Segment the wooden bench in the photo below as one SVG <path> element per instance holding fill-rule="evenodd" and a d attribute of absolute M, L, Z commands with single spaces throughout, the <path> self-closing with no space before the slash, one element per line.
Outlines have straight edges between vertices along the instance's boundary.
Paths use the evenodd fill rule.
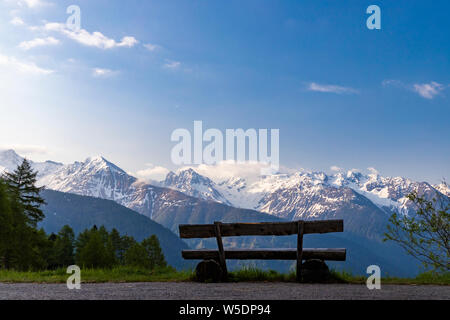
<path fill-rule="evenodd" d="M 345 261 L 346 257 L 346 249 L 340 248 L 329 249 L 315 248 L 303 248 L 303 235 L 317 233 L 343 232 L 343 220 L 319 220 L 315 221 L 273 222 L 251 223 L 227 223 L 215 222 L 214 224 L 192 225 L 179 225 L 180 238 L 216 238 L 218 247 L 218 250 L 205 249 L 193 250 L 183 250 L 182 255 L 183 259 L 202 260 L 212 259 L 217 261 L 221 266 L 223 274 L 223 280 L 227 280 L 227 272 L 226 259 L 251 260 L 297 260 L 297 280 L 301 281 L 301 270 L 302 260 L 314 259 L 340 261 Z M 223 246 L 222 237 L 241 236 L 284 236 L 297 234 L 297 248 L 265 249 L 229 249 L 225 250 Z"/>

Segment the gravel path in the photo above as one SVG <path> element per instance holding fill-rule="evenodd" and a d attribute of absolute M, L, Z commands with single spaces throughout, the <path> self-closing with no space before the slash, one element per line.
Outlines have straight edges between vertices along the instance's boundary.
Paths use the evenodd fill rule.
<path fill-rule="evenodd" d="M 0 300 L 11 299 L 111 299 L 142 299 L 153 300 L 157 299 L 170 300 L 215 300 L 259 300 L 291 300 L 314 299 L 437 299 L 450 300 L 450 286 L 416 285 L 382 285 L 381 290 L 368 290 L 365 285 L 327 284 L 267 283 L 230 283 L 206 284 L 187 282 L 178 283 L 174 282 L 155 282 L 151 283 L 122 283 L 82 284 L 81 290 L 68 290 L 65 284 L 10 284 L 0 283 Z"/>

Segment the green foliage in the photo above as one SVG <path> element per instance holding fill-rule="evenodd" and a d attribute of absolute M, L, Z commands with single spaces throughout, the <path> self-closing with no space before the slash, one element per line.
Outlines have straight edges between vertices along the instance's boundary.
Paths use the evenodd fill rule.
<path fill-rule="evenodd" d="M 13 223 L 12 225 L 13 217 L 12 208 L 11 204 L 11 200 L 7 192 L 6 186 L 4 182 L 0 179 L 0 267 L 7 268 L 10 266 L 10 253 L 11 248 L 9 244 L 13 233 Z"/>
<path fill-rule="evenodd" d="M 59 232 L 54 243 L 53 247 L 54 253 L 55 265 L 58 267 L 73 265 L 75 262 L 74 251 L 75 239 L 75 235 L 72 229 L 66 224 Z"/>
<path fill-rule="evenodd" d="M 13 173 L 7 173 L 0 180 L 0 269 L 14 269 L 19 271 L 34 270 L 56 269 L 66 267 L 75 263 L 85 268 L 112 268 L 127 265 L 147 270 L 154 270 L 168 267 L 157 237 L 153 235 L 146 239 L 141 243 L 137 243 L 133 237 L 123 236 L 115 229 L 110 232 L 103 226 L 99 228 L 95 225 L 90 229 L 86 229 L 75 238 L 75 233 L 70 226 L 64 225 L 57 234 L 53 233 L 48 236 L 43 229 L 37 230 L 37 224 L 44 216 L 39 206 L 45 202 L 39 195 L 41 189 L 35 186 L 37 172 L 33 172 L 28 161 L 24 160 Z"/>
<path fill-rule="evenodd" d="M 102 225 L 98 230 L 95 225 L 92 229 L 83 231 L 78 237 L 76 241 L 76 263 L 81 266 L 92 268 L 110 268 L 119 265 L 124 265 L 152 270 L 156 268 L 163 268 L 167 266 L 166 262 L 157 237 L 153 235 L 139 243 L 129 236 L 120 236 L 117 230 L 113 229 L 110 234 Z"/>
<path fill-rule="evenodd" d="M 125 264 L 128 266 L 145 268 L 146 269 L 151 269 L 152 267 L 152 262 L 145 247 L 141 244 L 140 243 L 136 243 L 133 245 L 126 251 L 125 256 Z"/>
<path fill-rule="evenodd" d="M 165 267 L 167 264 L 164 257 L 159 241 L 155 234 L 153 235 L 148 238 L 143 240 L 141 245 L 145 248 L 150 261 L 150 269 L 152 269 L 160 267 Z"/>
<path fill-rule="evenodd" d="M 32 226 L 36 226 L 36 224 L 44 218 L 44 214 L 40 208 L 40 206 L 46 202 L 39 195 L 43 187 L 36 187 L 36 180 L 37 172 L 33 171 L 28 160 L 24 159 L 21 165 L 20 165 L 11 173 L 8 172 L 4 174 L 4 179 L 9 189 L 21 205 L 28 219 L 28 223 Z"/>
<path fill-rule="evenodd" d="M 384 241 L 395 241 L 411 255 L 423 263 L 426 268 L 445 273 L 450 271 L 450 222 L 449 203 L 445 204 L 436 200 L 428 201 L 414 193 L 407 196 L 417 207 L 417 213 L 412 217 L 395 213 L 390 217 Z"/>
<path fill-rule="evenodd" d="M 115 262 L 113 249 L 109 237 L 108 232 L 102 227 L 99 231 L 95 225 L 91 230 L 85 230 L 80 236 L 77 242 L 77 249 L 76 262 L 79 266 L 94 268 L 103 268 L 112 267 Z"/>
<path fill-rule="evenodd" d="M 6 184 L 4 180 L 0 179 L 0 268 L 15 268 L 19 270 L 25 270 L 29 268 L 38 268 L 46 265 L 45 259 L 40 256 L 45 251 L 46 241 L 46 236 L 31 226 L 28 219 L 23 206 L 20 202 L 17 193 L 11 191 L 10 187 Z"/>
<path fill-rule="evenodd" d="M 167 266 L 166 262 L 159 243 L 158 239 L 154 234 L 148 238 L 143 240 L 142 243 L 135 243 L 126 251 L 125 256 L 125 264 L 130 266 L 146 268 L 147 269 L 152 270 L 156 268 L 163 268 Z"/>
<path fill-rule="evenodd" d="M 167 262 L 174 266 L 181 268 L 191 263 L 183 259 L 180 254 L 180 251 L 188 248 L 187 244 L 170 230 L 157 223 L 145 216 L 122 206 L 113 201 L 58 192 L 51 190 L 43 190 L 42 194 L 48 204 L 41 207 L 46 215 L 46 219 L 39 223 L 39 227 L 43 227 L 48 232 L 52 232 L 57 233 L 69 221 L 76 235 L 80 234 L 86 229 L 90 229 L 95 223 L 98 227 L 103 226 L 111 233 L 114 229 L 123 236 L 122 248 L 118 245 L 117 236 L 112 236 L 118 261 L 119 264 L 123 264 L 124 254 L 134 241 L 141 241 L 153 234 L 157 236 L 159 240 Z"/>

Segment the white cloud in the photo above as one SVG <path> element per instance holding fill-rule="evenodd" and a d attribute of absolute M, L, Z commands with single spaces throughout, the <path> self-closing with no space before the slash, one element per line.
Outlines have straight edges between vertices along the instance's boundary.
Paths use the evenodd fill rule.
<path fill-rule="evenodd" d="M 145 164 L 151 168 L 144 169 L 139 171 L 137 171 L 136 176 L 138 179 L 148 182 L 153 181 L 160 181 L 164 180 L 166 176 L 170 171 L 170 170 L 161 166 L 155 166 L 151 164 Z"/>
<path fill-rule="evenodd" d="M 187 166 L 179 169 L 178 172 L 191 168 L 200 174 L 205 176 L 215 181 L 219 181 L 236 177 L 240 177 L 245 178 L 248 182 L 252 182 L 260 179 L 261 175 L 261 171 L 270 167 L 270 165 L 264 163 L 258 162 L 247 161 L 243 163 L 238 162 L 233 160 L 226 160 L 214 165 L 209 165 L 203 164 L 196 166 Z M 279 171 L 285 173 L 293 171 L 286 168 L 281 168 Z"/>
<path fill-rule="evenodd" d="M 308 86 L 308 90 L 311 91 L 328 93 L 343 94 L 355 94 L 359 91 L 353 88 L 334 85 L 328 85 L 320 84 L 313 82 L 311 82 Z"/>
<path fill-rule="evenodd" d="M 48 37 L 46 38 L 38 38 L 28 41 L 24 41 L 19 44 L 19 47 L 24 50 L 28 50 L 39 46 L 45 46 L 56 45 L 60 43 L 60 41 L 59 40 L 52 37 Z"/>
<path fill-rule="evenodd" d="M 49 151 L 47 147 L 36 145 L 29 145 L 15 144 L 13 145 L 0 145 L 0 150 L 13 150 L 17 153 L 23 156 L 40 155 L 44 155 L 49 153 Z"/>
<path fill-rule="evenodd" d="M 371 174 L 376 175 L 380 174 L 378 173 L 380 172 L 376 169 L 372 167 L 368 167 L 370 168 L 367 168 Z"/>
<path fill-rule="evenodd" d="M 422 97 L 426 99 L 432 99 L 447 87 L 434 81 L 430 82 L 431 83 L 417 84 L 409 85 L 402 82 L 398 80 L 390 80 L 385 80 L 381 83 L 384 87 L 389 86 L 397 87 L 412 91 L 416 93 Z"/>
<path fill-rule="evenodd" d="M 342 171 L 343 169 L 337 166 L 331 166 L 330 169 L 331 171 L 338 172 Z"/>
<path fill-rule="evenodd" d="M 392 86 L 401 87 L 405 87 L 405 86 L 401 81 L 393 79 L 382 80 L 382 85 L 383 87 Z"/>
<path fill-rule="evenodd" d="M 53 31 L 58 32 L 79 43 L 88 46 L 95 47 L 103 49 L 110 49 L 118 47 L 132 47 L 138 43 L 138 40 L 131 36 L 124 36 L 119 43 L 115 40 L 107 37 L 100 32 L 96 31 L 91 33 L 84 29 L 80 29 L 79 31 L 74 31 L 67 28 L 65 24 L 61 23 L 46 23 L 43 30 L 49 31 Z"/>
<path fill-rule="evenodd" d="M 34 8 L 47 5 L 47 3 L 43 1 L 39 0 L 20 0 L 19 2 L 20 4 L 24 4 L 28 7 L 30 8 Z"/>
<path fill-rule="evenodd" d="M 29 8 L 33 9 L 37 8 L 51 5 L 51 3 L 41 0 L 4 0 L 2 1 L 8 4 L 24 8 Z"/>
<path fill-rule="evenodd" d="M 173 69 L 177 69 L 181 64 L 181 62 L 176 61 L 166 60 L 166 62 L 163 66 L 164 68 Z"/>
<path fill-rule="evenodd" d="M 9 22 L 12 24 L 16 26 L 21 26 L 25 25 L 25 22 L 19 17 L 15 17 Z"/>
<path fill-rule="evenodd" d="M 6 55 L 0 55 L 0 67 L 2 66 L 6 68 L 12 69 L 12 70 L 21 72 L 21 73 L 37 75 L 46 75 L 50 74 L 54 72 L 53 70 L 46 69 L 39 67 L 34 63 L 32 62 L 28 62 L 19 60 L 14 57 L 4 56 Z"/>
<path fill-rule="evenodd" d="M 94 68 L 92 71 L 92 75 L 95 77 L 109 77 L 114 75 L 118 72 L 109 69 L 101 68 Z"/>
<path fill-rule="evenodd" d="M 147 43 L 149 44 L 144 44 L 144 46 L 147 50 L 152 51 L 154 51 L 160 48 L 160 46 L 158 45 Z"/>
<path fill-rule="evenodd" d="M 424 98 L 428 99 L 432 99 L 437 95 L 443 90 L 444 90 L 444 86 L 443 85 L 436 82 L 430 82 L 432 83 L 418 84 L 414 84 L 414 91 Z"/>

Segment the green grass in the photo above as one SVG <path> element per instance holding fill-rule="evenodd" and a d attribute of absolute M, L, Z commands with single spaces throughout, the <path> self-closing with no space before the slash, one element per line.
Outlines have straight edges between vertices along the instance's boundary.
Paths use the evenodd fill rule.
<path fill-rule="evenodd" d="M 124 282 L 171 282 L 194 281 L 195 275 L 193 271 L 177 271 L 171 267 L 151 271 L 133 267 L 122 267 L 124 266 L 110 269 L 81 269 L 81 283 Z M 39 271 L 28 271 L 0 270 L 0 282 L 27 283 L 65 283 L 67 279 L 70 275 L 66 273 L 66 269 L 57 269 L 59 270 Z M 229 273 L 229 282 L 296 282 L 296 277 L 295 272 L 285 273 L 281 273 L 271 270 L 266 271 L 251 267 L 246 267 Z M 381 279 L 381 284 L 388 284 L 423 285 L 427 284 L 442 285 L 450 285 L 450 273 L 442 274 L 428 272 L 421 274 L 415 278 L 407 278 L 385 277 Z M 361 276 L 356 276 L 344 271 L 339 272 L 331 270 L 331 277 L 327 282 L 332 283 L 365 284 L 367 277 Z"/>
<path fill-rule="evenodd" d="M 296 272 L 292 271 L 288 273 L 280 273 L 276 271 L 272 270 L 267 271 L 258 269 L 253 267 L 243 267 L 242 269 L 235 271 L 229 273 L 229 282 L 251 282 L 255 281 L 276 282 L 296 282 Z M 348 282 L 343 279 L 336 273 L 332 271 L 331 276 L 326 283 L 344 283 Z"/>
<path fill-rule="evenodd" d="M 251 282 L 255 281 L 278 282 L 296 282 L 296 275 L 294 271 L 286 274 L 279 273 L 273 270 L 265 271 L 251 267 L 244 267 L 244 268 L 229 273 L 229 282 Z M 450 285 L 450 273 L 439 274 L 431 272 L 427 272 L 421 274 L 414 278 L 383 277 L 380 282 L 384 284 L 426 285 L 428 284 L 441 285 Z M 367 276 L 355 276 L 348 272 L 331 270 L 331 277 L 326 281 L 329 283 L 365 284 L 367 280 Z"/>
<path fill-rule="evenodd" d="M 170 281 L 174 282 L 181 281 L 187 281 L 191 280 L 193 276 L 191 271 L 177 271 L 172 268 L 167 268 L 155 270 L 149 270 L 131 267 L 117 267 L 109 269 L 81 269 L 81 279 L 82 283 L 122 282 L 165 282 Z M 66 273 L 66 269 L 56 269 L 58 270 L 38 271 L 28 271 L 0 270 L 0 282 L 35 283 L 65 283 L 70 275 Z"/>
<path fill-rule="evenodd" d="M 381 279 L 381 284 L 394 284 L 417 285 L 425 285 L 429 284 L 438 285 L 450 285 L 450 273 L 444 273 L 442 274 L 431 272 L 420 273 L 416 278 L 404 278 L 392 277 L 388 276 Z M 368 277 L 360 276 L 356 276 L 344 271 L 340 272 L 332 271 L 336 278 L 342 279 L 345 283 L 358 284 L 365 284 Z"/>
<path fill-rule="evenodd" d="M 282 282 L 286 282 L 295 281 L 296 276 L 294 271 L 287 274 L 280 273 L 276 271 L 272 270 L 265 271 L 256 268 L 248 267 L 243 268 L 229 273 L 229 281 L 233 282 L 254 281 Z"/>

